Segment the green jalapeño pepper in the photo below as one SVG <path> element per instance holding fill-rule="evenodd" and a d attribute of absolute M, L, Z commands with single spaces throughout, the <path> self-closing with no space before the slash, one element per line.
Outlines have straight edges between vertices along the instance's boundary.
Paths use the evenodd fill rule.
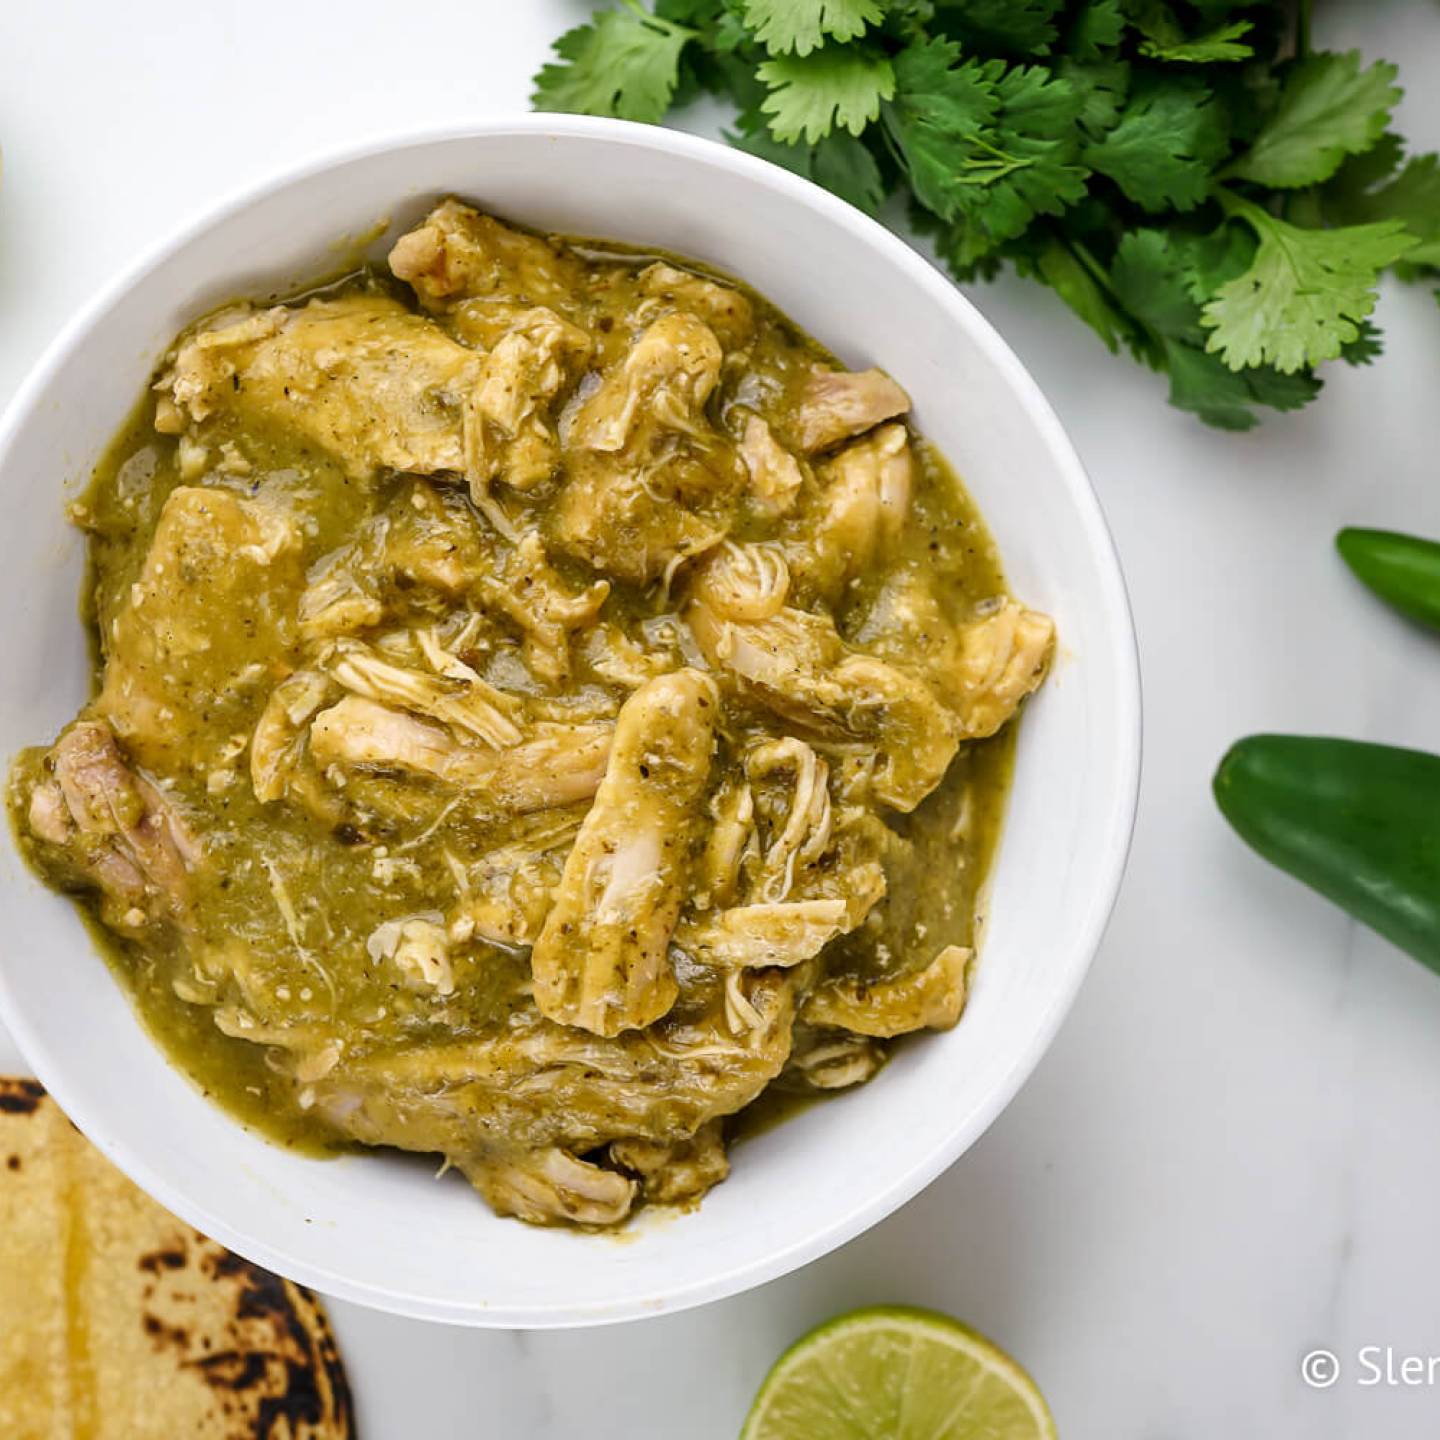
<path fill-rule="evenodd" d="M 1395 608 L 1420 623 L 1440 628 L 1440 543 L 1396 532 L 1368 529 L 1348 528 L 1340 531 L 1336 538 L 1337 548 L 1349 567 L 1365 585 Z"/>
<path fill-rule="evenodd" d="M 1337 739 L 1259 734 L 1237 742 L 1223 759 L 1213 780 L 1218 807 L 1242 838 L 1265 858 L 1321 893 L 1432 969 L 1440 972 L 1440 756 L 1401 748 Z"/>

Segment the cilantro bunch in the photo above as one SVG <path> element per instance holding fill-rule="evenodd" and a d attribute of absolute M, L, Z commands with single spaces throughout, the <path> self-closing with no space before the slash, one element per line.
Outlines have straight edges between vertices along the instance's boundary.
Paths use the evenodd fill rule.
<path fill-rule="evenodd" d="M 1411 278 L 1440 270 L 1440 164 L 1435 153 L 1408 158 L 1389 121 L 1400 94 L 1395 65 L 1310 48 L 1309 1 L 1241 0 L 653 0 L 618 0 L 555 42 L 558 58 L 536 76 L 535 107 L 655 122 L 705 91 L 723 97 L 737 112 L 730 143 L 791 168 L 874 215 L 898 196 L 959 280 L 993 276 L 1005 262 L 1050 286 L 1114 353 L 1122 347 L 1168 378 L 1171 403 L 1221 428 L 1249 429 L 1259 407 L 1297 409 L 1319 393 L 1318 365 L 1338 359 L 1367 364 L 1381 348 L 1371 319 L 1379 273 L 1392 265 Z"/>

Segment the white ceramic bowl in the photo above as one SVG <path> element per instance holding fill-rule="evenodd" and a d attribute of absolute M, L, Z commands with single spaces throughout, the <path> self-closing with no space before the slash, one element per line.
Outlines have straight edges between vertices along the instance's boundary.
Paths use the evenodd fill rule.
<path fill-rule="evenodd" d="M 254 188 L 191 226 L 104 294 L 61 335 L 14 401 L 0 431 L 5 523 L 0 529 L 0 755 L 50 739 L 88 693 L 88 654 L 76 613 L 84 547 L 61 511 L 135 401 L 169 339 L 198 313 L 239 295 L 267 294 L 335 268 L 337 239 L 390 222 L 373 253 L 449 191 L 534 226 L 647 244 L 705 260 L 750 282 L 851 366 L 884 365 L 915 397 L 915 421 L 959 469 L 999 542 L 1014 592 L 1057 618 L 1062 645 L 1054 675 L 1026 714 L 975 993 L 958 1029 L 907 1045 L 875 1083 L 744 1144 L 731 1177 L 691 1215 L 648 1221 L 621 1240 L 534 1229 L 494 1217 L 458 1178 L 437 1185 L 423 1166 L 380 1155 L 321 1162 L 297 1157 L 243 1130 L 173 1071 L 139 1025 L 68 903 L 40 886 L 7 845 L 0 856 L 0 904 L 6 917 L 0 972 L 3 1017 L 43 1081 L 86 1134 L 124 1171 L 176 1214 L 251 1259 L 330 1294 L 413 1316 L 474 1325 L 542 1327 L 599 1323 L 679 1309 L 757 1285 L 832 1249 L 894 1210 L 971 1146 L 1031 1072 L 1069 1007 L 1097 946 L 1119 884 L 1132 824 L 1140 761 L 1136 649 L 1119 567 L 1096 499 L 1056 417 L 1011 351 L 949 281 L 876 222 L 791 174 L 719 145 L 658 128 L 540 115 L 365 147 Z"/>

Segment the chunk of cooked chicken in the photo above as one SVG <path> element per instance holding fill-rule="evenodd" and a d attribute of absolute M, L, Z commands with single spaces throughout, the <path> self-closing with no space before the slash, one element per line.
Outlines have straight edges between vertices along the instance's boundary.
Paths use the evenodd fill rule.
<path fill-rule="evenodd" d="M 583 286 L 583 269 L 573 254 L 554 242 L 513 228 L 452 198 L 441 202 L 419 226 L 397 239 L 388 261 L 392 274 L 411 285 L 420 301 L 430 309 L 444 309 L 466 299 L 516 302 L 565 310 Z"/>
<path fill-rule="evenodd" d="M 581 824 L 578 816 L 574 822 L 558 826 L 552 833 L 531 843 L 521 842 L 489 852 L 474 863 L 460 868 L 461 900 L 450 921 L 451 934 L 460 939 L 478 938 L 507 947 L 529 947 L 534 943 L 553 904 L 553 894 L 560 884 L 565 856 Z"/>
<path fill-rule="evenodd" d="M 693 317 L 679 312 L 656 321 L 641 334 L 619 368 L 611 371 L 582 405 L 570 425 L 567 441 L 582 449 L 606 453 L 622 452 L 638 431 L 651 427 L 681 435 L 705 436 L 709 429 L 702 410 L 718 382 L 723 353 L 713 331 Z"/>
<path fill-rule="evenodd" d="M 758 742 L 745 755 L 746 784 L 717 799 L 712 811 L 720 821 L 707 844 L 701 868 L 703 882 L 693 908 L 676 929 L 676 944 L 699 963 L 718 968 L 792 966 L 814 958 L 830 941 L 860 925 L 886 892 L 887 882 L 879 855 L 884 850 L 858 834 L 850 818 L 836 830 L 829 791 L 829 767 L 807 743 L 790 736 Z"/>
<path fill-rule="evenodd" d="M 677 312 L 656 321 L 644 331 L 621 364 L 610 371 L 575 413 L 566 433 L 569 481 L 559 494 L 549 525 L 555 541 L 571 554 L 622 579 L 639 582 L 657 577 L 684 557 L 706 550 L 723 536 L 743 483 L 742 468 L 730 442 L 712 426 L 703 409 L 718 380 L 723 352 L 711 330 L 691 316 Z"/>
<path fill-rule="evenodd" d="M 676 667 L 676 659 L 665 650 L 629 635 L 622 624 L 601 619 L 586 631 L 580 649 L 581 662 L 592 674 L 608 684 L 632 690 Z"/>
<path fill-rule="evenodd" d="M 785 1074 L 786 1081 L 797 1081 L 814 1090 L 829 1091 L 852 1087 L 872 1079 L 884 1063 L 885 1053 L 873 1038 L 822 1030 L 814 1030 L 807 1026 L 797 1028 L 794 1047 Z"/>
<path fill-rule="evenodd" d="M 761 899 L 774 902 L 791 896 L 799 872 L 819 862 L 831 845 L 833 820 L 829 789 L 829 765 L 807 744 L 792 735 L 760 742 L 751 747 L 745 757 L 746 772 L 752 786 L 761 795 L 760 808 L 765 811 L 764 782 L 780 774 L 791 777 L 780 802 L 780 822 L 772 824 L 772 835 L 759 867 L 756 888 Z"/>
<path fill-rule="evenodd" d="M 984 738 L 995 733 L 1044 680 L 1054 649 L 1054 624 L 1049 618 L 1006 599 L 983 617 L 957 626 L 945 615 L 925 574 L 899 569 L 888 580 L 854 633 L 855 643 L 883 657 L 917 665 L 957 717 L 966 738 Z"/>
<path fill-rule="evenodd" d="M 592 626 L 610 592 L 610 582 L 601 578 L 577 587 L 555 568 L 542 537 L 533 528 L 506 540 L 481 524 L 469 502 L 460 494 L 416 481 L 366 524 L 356 538 L 320 559 L 310 570 L 308 587 L 299 605 L 301 634 L 311 641 L 361 633 L 388 619 L 436 621 L 456 613 L 445 601 L 464 601 L 520 634 L 524 663 L 539 680 L 555 685 L 569 678 L 571 635 Z"/>
<path fill-rule="evenodd" d="M 461 493 L 417 479 L 372 523 L 365 552 L 358 557 L 360 573 L 378 574 L 394 588 L 422 587 L 449 599 L 461 599 L 496 568 L 491 539 L 482 529 Z"/>
<path fill-rule="evenodd" d="M 298 611 L 300 633 L 305 640 L 324 640 L 374 629 L 387 619 L 407 618 L 417 611 L 426 619 L 449 610 L 445 602 L 465 599 L 496 567 L 491 537 L 482 530 L 468 501 L 457 491 L 417 479 L 400 488 L 385 508 L 358 526 L 352 538 L 320 558 L 310 568 Z"/>
<path fill-rule="evenodd" d="M 645 268 L 638 277 L 639 288 L 651 301 L 695 316 L 711 329 L 726 350 L 734 350 L 746 344 L 753 337 L 755 326 L 754 309 L 743 292 L 664 262 L 658 262 Z M 656 303 L 641 305 L 640 314 L 648 316 L 656 307 Z"/>
<path fill-rule="evenodd" d="M 183 417 L 196 424 L 223 415 L 238 424 L 260 424 L 305 437 L 331 455 L 353 478 L 367 479 L 383 468 L 424 474 L 465 470 L 467 430 L 481 357 L 390 297 L 362 293 L 335 299 L 317 299 L 297 308 L 277 307 L 194 334 L 182 344 L 171 367 L 158 384 Z"/>
<path fill-rule="evenodd" d="M 250 766 L 252 785 L 256 798 L 263 803 L 281 799 L 295 778 L 306 751 L 309 723 L 316 713 L 334 697 L 337 688 L 328 676 L 318 671 L 303 670 L 289 676 L 274 688 L 257 724 L 250 743 Z"/>
<path fill-rule="evenodd" d="M 95 704 L 138 763 L 156 770 L 209 769 L 214 755 L 205 738 L 217 719 L 247 732 L 264 695 L 255 694 L 250 676 L 288 658 L 295 644 L 293 606 L 303 584 L 298 529 L 289 514 L 264 496 L 251 500 L 220 489 L 179 487 L 167 498 L 142 568 L 102 639 L 106 662 L 102 688 Z M 215 615 L 224 614 L 228 634 L 225 646 L 214 644 Z"/>
<path fill-rule="evenodd" d="M 299 633 L 304 640 L 321 640 L 342 635 L 355 634 L 380 624 L 385 615 L 385 607 L 378 593 L 378 579 L 373 570 L 355 563 L 363 543 L 353 541 L 323 557 L 310 569 L 307 586 L 298 603 L 297 613 Z"/>
<path fill-rule="evenodd" d="M 789 1052 L 795 1005 L 794 971 L 745 972 L 750 1023 L 739 1035 L 728 1024 L 723 996 L 699 1010 L 688 1008 L 645 1030 L 627 1030 L 610 1039 L 546 1021 L 527 1008 L 487 1036 L 439 1043 L 412 1042 L 378 1053 L 349 1055 L 315 1087 L 315 1104 L 342 1132 L 362 1141 L 444 1153 L 458 1161 L 475 1154 L 486 1136 L 503 1136 L 528 1150 L 560 1145 L 580 1155 L 617 1139 L 639 1137 L 663 1142 L 688 1140 L 707 1121 L 740 1111 L 779 1073 Z"/>
<path fill-rule="evenodd" d="M 766 621 L 745 623 L 722 618 L 701 599 L 692 599 L 684 614 L 708 662 L 734 679 L 753 699 L 787 721 L 822 735 L 849 736 L 875 747 L 874 794 L 887 805 L 903 811 L 912 810 L 939 783 L 956 752 L 960 737 L 957 721 L 924 682 L 890 664 L 847 648 L 825 616 L 787 608 Z"/>
<path fill-rule="evenodd" d="M 564 391 L 579 378 L 592 349 L 589 335 L 548 308 L 538 307 L 519 316 L 482 362 L 472 404 L 475 421 L 467 433 L 466 471 L 476 505 L 483 505 L 490 483 L 497 479 L 518 490 L 528 490 L 553 476 L 561 459 L 550 411 Z"/>
<path fill-rule="evenodd" d="M 518 745 L 524 737 L 519 722 L 524 714 L 519 700 L 489 685 L 473 672 L 468 676 L 432 675 L 391 662 L 371 648 L 354 641 L 342 640 L 327 648 L 320 657 L 320 665 L 330 678 L 350 693 L 439 721 L 462 740 L 473 740 L 496 749 Z"/>
<path fill-rule="evenodd" d="M 504 750 L 462 743 L 441 726 L 352 693 L 316 717 L 311 726 L 310 747 L 317 764 L 385 771 L 397 770 L 433 778 L 457 788 L 478 792 L 502 810 L 520 813 L 571 804 L 595 794 L 604 775 L 613 729 L 608 723 L 535 725 L 524 740 Z"/>
<path fill-rule="evenodd" d="M 713 681 L 696 670 L 684 669 L 645 684 L 626 701 L 619 714 L 605 778 L 568 859 L 555 902 L 532 952 L 536 1004 L 548 1018 L 605 1035 L 648 1025 L 670 1010 L 678 990 L 667 951 L 683 900 L 695 835 L 711 765 L 719 698 Z"/>
<path fill-rule="evenodd" d="M 523 654 L 528 666 L 540 679 L 556 684 L 568 678 L 570 671 L 570 637 L 593 624 L 611 590 L 609 580 L 598 579 L 582 589 L 574 588 L 554 569 L 541 536 L 531 529 L 500 554 L 492 574 L 481 577 L 475 590 L 487 608 L 502 614 L 520 630 L 524 637 Z"/>
<path fill-rule="evenodd" d="M 688 1139 L 664 1142 L 635 1137 L 614 1141 L 609 1148 L 610 1160 L 625 1171 L 638 1177 L 644 1198 L 654 1203 L 674 1205 L 695 1201 L 728 1176 L 730 1167 L 725 1149 L 721 1122 L 717 1119 L 709 1122 Z"/>
<path fill-rule="evenodd" d="M 861 372 L 845 372 L 816 368 L 810 375 L 804 388 L 793 423 L 799 448 L 808 455 L 822 452 L 885 421 L 907 413 L 910 408 L 910 399 L 904 390 L 883 371 L 874 368 Z"/>
<path fill-rule="evenodd" d="M 377 926 L 367 939 L 366 948 L 372 962 L 390 961 L 413 989 L 430 990 L 444 998 L 455 993 L 455 978 L 450 956 L 450 939 L 439 912 L 425 912 L 388 920 Z"/>
<path fill-rule="evenodd" d="M 748 495 L 754 508 L 767 518 L 778 518 L 790 512 L 799 496 L 804 474 L 797 459 L 781 446 L 767 422 L 757 413 L 746 415 L 740 446 L 740 454 L 748 475 Z"/>
<path fill-rule="evenodd" d="M 790 568 L 808 597 L 835 606 L 849 586 L 893 550 L 907 519 L 914 476 L 914 463 L 905 427 L 888 424 L 841 450 L 817 469 L 818 491 L 790 527 L 794 537 L 787 546 Z"/>
<path fill-rule="evenodd" d="M 171 801 L 128 764 L 109 725 L 99 720 L 81 719 L 64 731 L 39 768 L 26 811 L 30 833 L 46 847 L 46 861 L 74 887 L 98 890 L 105 924 L 132 935 L 160 922 L 183 923 L 188 915 L 191 871 L 201 862 L 201 848 Z"/>
<path fill-rule="evenodd" d="M 696 869 L 692 901 L 698 911 L 705 912 L 731 905 L 737 897 L 747 859 L 757 868 L 760 860 L 760 850 L 755 830 L 755 808 L 752 790 L 748 782 L 728 776 L 710 800 L 708 807 L 709 824 L 704 848 Z"/>
<path fill-rule="evenodd" d="M 945 677 L 968 736 L 978 738 L 993 734 L 1013 715 L 1023 699 L 1037 689 L 1044 678 L 1054 651 L 1055 626 L 1048 616 L 1029 610 L 1014 601 L 1006 601 L 991 615 L 960 628 L 958 661 Z"/>
<path fill-rule="evenodd" d="M 792 966 L 815 957 L 827 943 L 850 928 L 846 902 L 838 897 L 780 902 L 764 902 L 735 906 L 684 923 L 676 933 L 676 943 L 701 964 L 720 968 L 743 967 Z"/>
<path fill-rule="evenodd" d="M 691 575 L 689 594 L 719 617 L 742 622 L 755 622 L 767 620 L 783 611 L 790 589 L 790 571 L 783 550 L 772 544 L 738 545 L 726 540 L 697 561 Z"/>
<path fill-rule="evenodd" d="M 616 1171 L 603 1168 L 580 1159 L 567 1150 L 555 1147 L 528 1153 L 492 1155 L 485 1151 L 477 1161 L 460 1160 L 461 1167 L 499 1215 L 512 1215 L 537 1225 L 566 1223 L 584 1226 L 610 1226 L 626 1218 L 638 1188 L 636 1182 Z"/>
<path fill-rule="evenodd" d="M 957 1023 L 965 1005 L 970 948 L 950 945 L 944 948 L 927 966 L 909 974 L 874 982 L 851 979 L 830 980 L 807 996 L 801 1011 L 805 1024 L 830 1027 L 878 1038 L 887 1038 L 921 1029 L 949 1029 Z"/>

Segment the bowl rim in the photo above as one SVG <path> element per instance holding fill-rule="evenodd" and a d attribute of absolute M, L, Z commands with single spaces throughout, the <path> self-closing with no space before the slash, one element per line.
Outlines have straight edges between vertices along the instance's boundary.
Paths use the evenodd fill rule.
<path fill-rule="evenodd" d="M 476 139 L 528 136 L 602 141 L 670 153 L 729 171 L 762 191 L 778 192 L 818 212 L 832 224 L 861 232 L 885 262 L 903 269 L 1006 377 L 1050 452 L 1082 520 L 1085 545 L 1097 562 L 1115 677 L 1116 726 L 1113 738 L 1122 779 L 1095 830 L 1106 851 L 1104 877 L 1068 945 L 1072 959 L 998 1082 L 947 1139 L 863 1203 L 825 1222 L 801 1241 L 700 1278 L 656 1298 L 592 1305 L 491 1306 L 483 1300 L 464 1307 L 414 1294 L 379 1289 L 249 1235 L 178 1189 L 138 1151 L 97 1124 L 80 1086 L 71 1086 L 68 1066 L 41 1041 L 10 991 L 6 966 L 0 965 L 0 1016 L 46 1089 L 86 1135 L 103 1135 L 97 1146 L 112 1163 L 171 1212 L 245 1258 L 330 1296 L 405 1317 L 487 1328 L 573 1328 L 666 1315 L 737 1294 L 793 1271 L 848 1242 L 908 1202 L 970 1148 L 1009 1104 L 1050 1046 L 1089 971 L 1118 897 L 1135 825 L 1141 772 L 1142 718 L 1138 643 L 1121 565 L 1103 509 L 1073 444 L 1035 380 L 1001 336 L 960 289 L 898 234 L 826 190 L 766 160 L 689 132 L 600 117 L 524 113 L 392 132 L 321 150 L 237 188 L 184 221 L 99 288 L 50 341 L 0 415 L 0 472 L 18 436 L 74 351 L 135 286 L 193 243 L 276 191 L 301 184 L 318 174 L 384 153 Z"/>

